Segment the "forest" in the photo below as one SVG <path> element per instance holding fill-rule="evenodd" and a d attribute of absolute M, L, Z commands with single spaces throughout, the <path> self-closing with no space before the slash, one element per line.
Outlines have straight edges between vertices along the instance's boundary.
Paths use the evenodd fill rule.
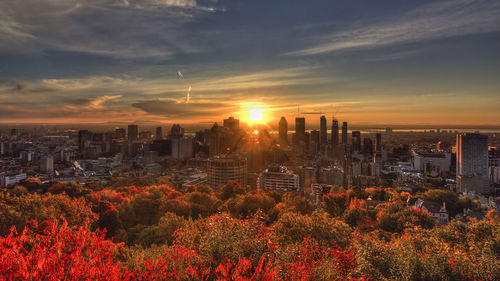
<path fill-rule="evenodd" d="M 184 190 L 176 189 L 167 184 L 156 185 L 145 182 L 112 179 L 108 184 L 42 183 L 38 178 L 28 178 L 16 185 L 0 190 L 0 280 L 275 280 L 500 280 L 500 219 L 496 211 L 490 211 L 482 221 L 471 218 L 453 219 L 463 208 L 478 209 L 477 202 L 445 190 L 427 190 L 414 195 L 391 188 L 355 188 L 347 190 L 335 185 L 323 198 L 321 205 L 316 206 L 300 192 L 280 193 L 262 190 L 247 191 L 234 181 L 217 190 L 204 186 L 191 186 Z M 439 225 L 431 214 L 423 210 L 407 207 L 406 200 L 411 196 L 445 203 L 452 219 L 449 224 Z"/>

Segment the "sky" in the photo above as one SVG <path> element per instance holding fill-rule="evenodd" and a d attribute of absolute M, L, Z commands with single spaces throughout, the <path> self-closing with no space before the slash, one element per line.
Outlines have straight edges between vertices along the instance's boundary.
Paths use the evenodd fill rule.
<path fill-rule="evenodd" d="M 231 115 L 247 121 L 250 110 L 261 110 L 266 122 L 277 122 L 280 116 L 286 116 L 291 124 L 296 114 L 319 120 L 320 114 L 357 124 L 413 124 L 500 125 L 500 0 L 448 0 L 444 1 L 406 0 L 288 1 L 266 0 L 29 0 L 0 0 L 0 123 L 55 123 L 132 122 L 191 123 L 219 121 Z"/>

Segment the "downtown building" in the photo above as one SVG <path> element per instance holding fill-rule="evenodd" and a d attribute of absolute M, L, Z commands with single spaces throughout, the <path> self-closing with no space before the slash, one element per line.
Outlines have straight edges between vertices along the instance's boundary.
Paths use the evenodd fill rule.
<path fill-rule="evenodd" d="M 456 146 L 456 162 L 457 191 L 465 193 L 470 192 L 482 194 L 488 194 L 490 193 L 488 173 L 488 136 L 475 133 L 465 133 L 457 135 Z"/>
<path fill-rule="evenodd" d="M 421 172 L 430 174 L 432 176 L 443 176 L 449 172 L 451 167 L 451 153 L 437 152 L 428 151 L 412 150 L 412 165 L 415 170 Z"/>
<path fill-rule="evenodd" d="M 234 154 L 232 155 L 222 155 L 213 157 L 208 160 L 207 167 L 207 172 L 208 176 L 207 184 L 214 188 L 218 188 L 228 183 L 228 181 L 234 181 L 238 182 L 241 186 L 246 187 L 247 183 L 247 159 L 239 155 Z"/>
<path fill-rule="evenodd" d="M 260 174 L 258 178 L 258 187 L 264 189 L 274 190 L 282 192 L 291 191 L 295 191 L 299 190 L 300 186 L 299 180 L 299 176 L 286 168 L 287 167 L 277 165 L 273 165 Z"/>

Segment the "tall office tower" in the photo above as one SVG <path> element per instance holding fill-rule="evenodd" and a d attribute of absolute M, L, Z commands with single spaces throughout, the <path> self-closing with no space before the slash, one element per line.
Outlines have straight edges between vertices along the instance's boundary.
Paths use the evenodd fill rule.
<path fill-rule="evenodd" d="M 119 128 L 115 129 L 115 137 L 118 138 L 125 138 L 126 136 L 126 132 L 125 128 Z"/>
<path fill-rule="evenodd" d="M 372 140 L 369 138 L 365 137 L 363 140 L 363 153 L 366 155 L 370 155 L 372 156 L 374 152 L 374 149 Z"/>
<path fill-rule="evenodd" d="M 210 156 L 216 156 L 220 154 L 225 152 L 224 147 L 222 128 L 219 127 L 217 123 L 214 123 L 214 124 L 210 130 L 208 139 L 209 147 L 209 152 Z"/>
<path fill-rule="evenodd" d="M 347 137 L 348 131 L 347 122 L 343 122 L 342 129 L 342 144 L 347 144 Z"/>
<path fill-rule="evenodd" d="M 130 141 L 134 141 L 138 140 L 138 125 L 130 124 L 132 125 L 128 125 L 128 140 Z"/>
<path fill-rule="evenodd" d="M 381 152 L 382 150 L 382 137 L 381 133 L 376 133 L 376 143 L 375 141 L 376 150 L 374 151 L 378 152 Z"/>
<path fill-rule="evenodd" d="M 352 147 L 353 151 L 358 152 L 362 151 L 361 150 L 361 138 L 360 131 L 352 131 Z"/>
<path fill-rule="evenodd" d="M 466 192 L 471 191 L 476 193 L 489 194 L 490 190 L 489 186 L 488 171 L 488 136 L 475 133 L 464 133 L 457 135 L 456 148 L 457 152 L 456 159 L 457 190 L 461 192 Z"/>
<path fill-rule="evenodd" d="M 156 133 L 155 138 L 158 139 L 162 139 L 163 137 L 162 127 L 157 127 L 156 129 Z"/>
<path fill-rule="evenodd" d="M 79 130 L 78 133 L 78 144 L 79 152 L 82 153 L 83 153 L 87 145 L 87 143 L 90 139 L 90 132 L 87 130 Z"/>
<path fill-rule="evenodd" d="M 208 160 L 208 185 L 214 188 L 218 188 L 228 183 L 228 181 L 235 181 L 239 183 L 245 188 L 247 184 L 247 159 L 243 157 L 236 155 L 228 155 L 226 156 L 219 156 L 213 157 Z"/>
<path fill-rule="evenodd" d="M 332 120 L 331 138 L 332 138 L 331 142 L 334 147 L 338 146 L 339 142 L 339 130 L 338 121 L 335 119 Z"/>
<path fill-rule="evenodd" d="M 320 144 L 325 145 L 328 143 L 327 128 L 327 121 L 325 116 L 321 116 L 320 119 Z"/>
<path fill-rule="evenodd" d="M 179 138 L 183 137 L 184 133 L 184 128 L 181 127 L 180 124 L 173 124 L 170 132 L 169 137 L 174 138 Z"/>
<path fill-rule="evenodd" d="M 239 119 L 236 119 L 232 116 L 227 119 L 224 119 L 223 124 L 226 128 L 232 131 L 237 131 L 239 128 Z"/>
<path fill-rule="evenodd" d="M 288 142 L 288 125 L 287 121 L 284 116 L 280 118 L 279 125 L 279 141 L 280 145 L 286 145 Z"/>
<path fill-rule="evenodd" d="M 18 136 L 18 129 L 14 128 L 13 127 L 10 131 L 10 136 L 13 137 Z"/>
<path fill-rule="evenodd" d="M 300 143 L 301 141 L 305 141 L 305 118 L 303 117 L 297 117 L 295 121 L 295 138 L 297 143 Z"/>
<path fill-rule="evenodd" d="M 316 153 L 319 151 L 320 147 L 320 131 L 316 130 L 312 130 L 309 135 L 309 146 L 308 148 L 310 153 Z"/>

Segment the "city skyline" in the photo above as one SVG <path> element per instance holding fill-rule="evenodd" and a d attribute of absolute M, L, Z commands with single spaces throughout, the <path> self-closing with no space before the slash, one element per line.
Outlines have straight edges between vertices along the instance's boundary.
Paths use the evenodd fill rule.
<path fill-rule="evenodd" d="M 494 0 L 475 1 L 465 0 L 403 2 L 399 1 L 359 1 L 317 1 L 314 6 L 298 1 L 287 5 L 257 1 L 152 1 L 61 1 L 24 1 L 0 3 L 0 123 L 194 123 L 220 121 L 227 116 L 233 116 L 247 123 L 277 123 L 282 115 L 292 124 L 298 114 L 312 119 L 324 114 L 330 122 L 331 116 L 357 124 L 407 124 L 500 126 L 500 85 L 498 81 L 500 60 L 497 51 L 500 47 L 500 5 Z"/>

